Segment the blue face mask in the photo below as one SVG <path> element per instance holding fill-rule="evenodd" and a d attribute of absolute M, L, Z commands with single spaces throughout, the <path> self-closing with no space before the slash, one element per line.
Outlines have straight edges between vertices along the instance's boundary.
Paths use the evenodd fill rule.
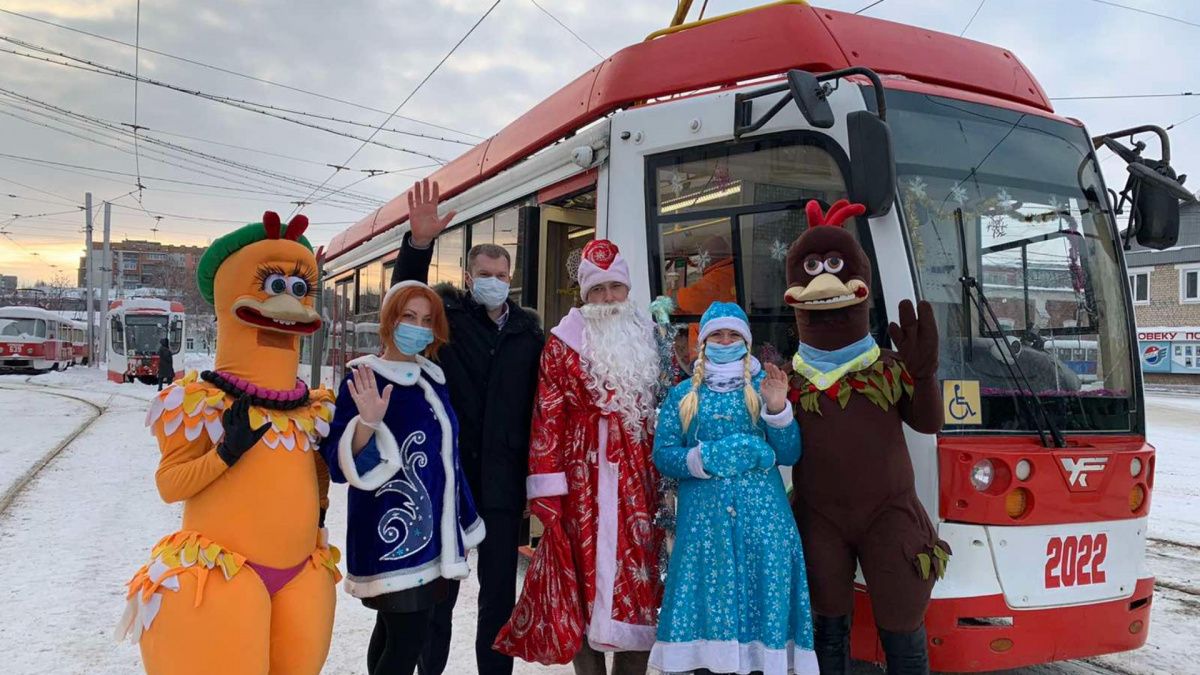
<path fill-rule="evenodd" d="M 705 348 L 705 353 L 708 359 L 714 363 L 719 364 L 731 363 L 744 358 L 747 353 L 747 347 L 744 341 L 741 341 L 727 345 L 722 345 L 715 343 L 706 343 Z"/>
<path fill-rule="evenodd" d="M 397 324 L 393 332 L 393 339 L 396 346 L 403 354 L 410 356 L 417 355 L 427 348 L 434 340 L 434 335 L 432 329 L 401 322 Z"/>
<path fill-rule="evenodd" d="M 472 279 L 471 295 L 478 303 L 490 310 L 494 310 L 503 305 L 508 297 L 510 285 L 494 277 L 481 277 Z"/>

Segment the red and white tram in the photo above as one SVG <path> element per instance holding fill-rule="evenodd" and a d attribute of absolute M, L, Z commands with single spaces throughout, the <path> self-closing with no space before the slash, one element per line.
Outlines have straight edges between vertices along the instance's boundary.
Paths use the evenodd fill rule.
<path fill-rule="evenodd" d="M 88 365 L 90 356 L 87 341 L 87 321 L 69 320 L 70 323 L 69 332 L 72 351 L 72 365 Z"/>
<path fill-rule="evenodd" d="M 66 369 L 73 363 L 72 336 L 75 322 L 65 319 L 51 311 L 35 307 L 0 307 L 0 372 L 41 372 Z"/>
<path fill-rule="evenodd" d="M 182 354 L 185 316 L 183 304 L 177 302 L 151 298 L 133 298 L 111 302 L 109 312 L 109 336 L 106 353 L 109 380 L 115 382 L 132 382 L 136 380 L 149 384 L 155 383 L 158 375 L 158 353 L 161 338 L 167 338 L 172 353 L 177 356 Z M 177 362 L 175 369 L 177 373 L 182 373 L 182 364 Z"/>
<path fill-rule="evenodd" d="M 461 282 L 464 251 L 487 241 L 508 247 L 514 259 L 513 295 L 553 327 L 578 299 L 569 264 L 589 238 L 606 237 L 619 244 L 633 271 L 635 299 L 671 294 L 682 308 L 675 320 L 693 324 L 711 300 L 737 301 L 747 311 L 761 359 L 789 363 L 797 341 L 793 313 L 784 302 L 783 256 L 805 226 L 804 203 L 848 198 L 870 206 L 854 230 L 874 261 L 873 330 L 882 345 L 900 300 L 922 298 L 933 303 L 940 329 L 947 426 L 937 436 L 907 432 L 919 496 L 954 555 L 926 614 L 932 667 L 946 672 L 1002 669 L 1133 649 L 1146 641 L 1154 580 L 1143 563 L 1156 455 L 1146 441 L 1143 396 L 1120 234 L 1094 149 L 1106 144 L 1130 164 L 1142 244 L 1169 247 L 1178 231 L 1178 201 L 1169 168 L 1150 177 L 1140 154 L 1113 141 L 1151 127 L 1091 138 L 1081 122 L 1059 116 L 1033 76 L 1010 50 L 905 25 L 788 2 L 666 29 L 614 54 L 433 175 L 457 217 L 437 241 L 430 281 Z M 379 302 L 407 220 L 407 201 L 402 194 L 334 238 L 324 252 L 323 307 L 332 320 L 324 338 L 336 342 L 327 384 L 340 377 L 355 323 L 378 321 Z M 855 658 L 881 661 L 868 596 L 859 592 L 852 637 Z M 1067 341 L 1085 341 L 1103 368 L 1081 374 L 1056 348 Z"/>

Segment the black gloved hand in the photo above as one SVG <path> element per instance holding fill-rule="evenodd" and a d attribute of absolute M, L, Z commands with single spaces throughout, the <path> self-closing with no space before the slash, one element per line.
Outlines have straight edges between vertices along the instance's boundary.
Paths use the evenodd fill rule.
<path fill-rule="evenodd" d="M 249 414 L 250 402 L 248 397 L 242 396 L 236 400 L 230 408 L 225 411 L 222 417 L 222 423 L 224 430 L 224 437 L 216 449 L 219 456 L 228 466 L 232 466 L 236 462 L 266 434 L 271 425 L 269 421 L 257 430 L 251 428 Z"/>
<path fill-rule="evenodd" d="M 320 508 L 319 511 L 318 524 L 319 528 L 324 528 L 327 511 L 328 510 L 324 508 Z"/>

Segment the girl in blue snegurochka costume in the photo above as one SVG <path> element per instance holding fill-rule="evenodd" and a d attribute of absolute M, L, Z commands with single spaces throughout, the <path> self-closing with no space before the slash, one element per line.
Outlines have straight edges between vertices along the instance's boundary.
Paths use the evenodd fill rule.
<path fill-rule="evenodd" d="M 442 370 L 430 360 L 447 340 L 448 326 L 441 299 L 427 285 L 410 281 L 394 285 L 385 296 L 381 311 L 380 336 L 385 349 L 383 356 L 365 356 L 348 363 L 354 368 L 338 390 L 336 415 L 321 449 L 335 482 L 349 482 L 346 591 L 378 613 L 367 656 L 369 674 L 406 675 L 413 673 L 429 635 L 434 606 L 456 591 L 457 580 L 468 576 L 466 553 L 482 541 L 485 531 L 459 464 L 458 423 L 450 403 Z"/>
<path fill-rule="evenodd" d="M 799 430 L 787 395 L 787 377 L 770 363 L 764 371 L 749 351 L 752 339 L 745 313 L 734 303 L 713 303 L 703 315 L 698 338 L 704 349 L 690 380 L 675 386 L 659 410 L 653 459 L 662 474 L 679 480 L 675 544 L 669 562 L 665 594 L 650 665 L 665 672 L 790 674 L 818 672 L 812 641 L 812 624 L 803 552 L 778 466 L 796 464 L 801 454 Z"/>

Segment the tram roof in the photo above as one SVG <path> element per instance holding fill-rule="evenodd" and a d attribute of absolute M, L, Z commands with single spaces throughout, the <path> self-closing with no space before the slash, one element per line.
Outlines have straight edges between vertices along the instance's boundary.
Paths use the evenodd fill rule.
<path fill-rule="evenodd" d="M 617 110 L 653 99 L 716 87 L 726 87 L 795 69 L 822 72 L 857 66 L 865 66 L 883 75 L 895 75 L 937 86 L 990 97 L 1016 105 L 1054 112 L 1046 93 L 1017 57 L 1006 49 L 939 32 L 870 17 L 813 7 L 799 2 L 782 2 L 704 22 L 623 48 L 547 98 L 495 134 L 429 176 L 439 182 L 443 198 L 450 198 L 497 174 L 577 130 Z M 323 253 L 330 261 L 407 220 L 409 206 L 403 193 L 334 237 Z"/>
<path fill-rule="evenodd" d="M 23 306 L 11 306 L 0 308 L 0 319 L 37 319 L 50 320 L 65 323 L 70 323 L 71 321 L 52 311 L 37 307 Z"/>
<path fill-rule="evenodd" d="M 155 298 L 130 298 L 114 300 L 110 304 L 110 311 L 120 310 L 128 312 L 166 313 L 170 312 L 181 313 L 185 311 L 182 303 Z"/>

